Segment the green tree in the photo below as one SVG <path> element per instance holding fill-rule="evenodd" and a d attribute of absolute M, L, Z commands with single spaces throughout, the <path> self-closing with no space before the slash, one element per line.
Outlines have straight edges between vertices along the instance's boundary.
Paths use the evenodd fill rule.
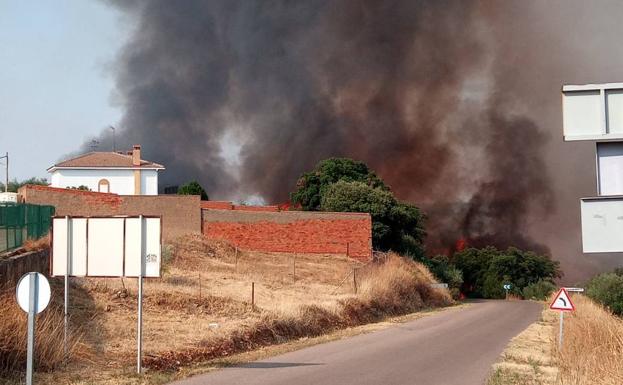
<path fill-rule="evenodd" d="M 502 285 L 506 283 L 512 284 L 512 292 L 520 296 L 524 288 L 541 280 L 552 281 L 561 276 L 559 262 L 551 260 L 549 256 L 536 254 L 529 251 L 525 251 L 512 247 L 502 251 L 492 247 L 487 247 L 482 249 L 470 248 L 454 254 L 453 259 L 456 266 L 463 272 L 464 284 L 464 289 L 469 295 L 488 298 L 501 298 L 505 295 Z"/>
<path fill-rule="evenodd" d="M 354 182 L 360 182 L 372 188 L 378 188 L 385 191 L 389 191 L 389 189 L 383 182 L 365 163 L 346 158 L 329 158 L 318 163 L 312 171 L 303 174 L 297 182 L 296 190 L 291 195 L 291 202 L 294 204 L 299 204 L 303 210 L 310 211 L 317 211 L 321 209 L 322 198 L 329 186 L 339 181 Z"/>
<path fill-rule="evenodd" d="M 371 213 L 372 223 L 373 247 L 382 250 L 393 250 L 420 259 L 424 256 L 423 242 L 425 237 L 425 233 L 423 225 L 424 219 L 418 208 L 412 205 L 397 201 L 390 191 L 379 186 L 375 187 L 359 181 L 352 181 L 340 180 L 327 186 L 323 194 L 320 207 L 324 211 L 351 212 L 360 212 Z"/>
<path fill-rule="evenodd" d="M 206 192 L 200 184 L 196 181 L 192 181 L 182 186 L 178 190 L 178 195 L 200 195 L 202 200 L 208 200 L 209 198 Z"/>
<path fill-rule="evenodd" d="M 42 185 L 47 186 L 49 184 L 46 178 L 41 178 L 34 177 L 21 181 L 17 181 L 17 179 L 14 179 L 8 183 L 8 192 L 17 192 L 19 188 L 23 186 L 28 184 L 33 185 Z M 0 192 L 5 192 L 5 184 L 0 181 Z"/>

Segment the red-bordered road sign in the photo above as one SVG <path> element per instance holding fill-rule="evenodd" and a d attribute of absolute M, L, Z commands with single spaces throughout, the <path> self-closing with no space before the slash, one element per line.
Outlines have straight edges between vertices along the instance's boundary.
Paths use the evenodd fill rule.
<path fill-rule="evenodd" d="M 575 311 L 575 307 L 566 289 L 565 288 L 561 288 L 554 299 L 550 305 L 550 309 L 554 310 L 565 311 Z"/>

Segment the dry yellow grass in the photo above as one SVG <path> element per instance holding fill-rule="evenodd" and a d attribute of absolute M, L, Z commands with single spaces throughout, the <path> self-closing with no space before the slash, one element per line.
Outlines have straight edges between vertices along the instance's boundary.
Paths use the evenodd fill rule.
<path fill-rule="evenodd" d="M 620 363 L 623 359 L 623 319 L 613 315 L 608 310 L 582 295 L 573 295 L 576 308 L 575 312 L 565 314 L 564 327 L 564 337 L 562 349 L 558 350 L 559 314 L 546 308 L 540 321 L 532 325 L 525 331 L 513 339 L 505 351 L 500 362 L 495 365 L 488 385 L 618 385 L 623 384 L 623 367 Z"/>
<path fill-rule="evenodd" d="M 2 292 L 0 296 L 0 346 L 0 375 L 11 377 L 18 376 L 25 366 L 26 361 L 27 323 L 27 314 L 17 306 L 13 292 Z M 64 336 L 62 307 L 53 302 L 46 311 L 37 316 L 35 326 L 35 337 L 36 349 L 35 361 L 39 371 L 49 371 L 59 367 L 65 359 L 63 347 L 63 340 Z M 74 330 L 68 342 L 69 359 L 77 355 L 84 359 L 88 357 L 88 350 L 80 343 L 81 333 Z"/>
<path fill-rule="evenodd" d="M 139 378 L 131 375 L 135 361 L 137 288 L 136 279 L 73 279 L 70 296 L 71 324 L 80 326 L 84 332 L 84 340 L 92 354 L 75 359 L 66 368 L 49 373 L 39 373 L 38 384 L 103 384 L 158 383 L 158 378 L 170 378 L 170 371 L 190 367 L 206 361 L 294 339 L 318 336 L 333 331 L 423 309 L 452 303 L 447 291 L 429 288 L 434 279 L 423 266 L 392 254 L 383 264 L 364 265 L 354 260 L 334 255 L 301 255 L 240 252 L 223 243 L 206 241 L 202 236 L 191 236 L 180 240 L 166 250 L 170 260 L 161 279 L 145 280 L 144 327 L 144 362 L 150 376 Z M 255 307 L 251 305 L 251 282 L 255 283 Z M 357 268 L 357 295 L 354 288 L 353 268 Z M 63 295 L 61 290 L 54 295 Z"/>
<path fill-rule="evenodd" d="M 552 311 L 545 307 L 539 320 L 531 325 L 517 336 L 513 338 L 501 356 L 500 361 L 493 365 L 491 376 L 488 381 L 487 385 L 555 385 L 558 372 L 557 363 L 554 356 L 555 348 L 553 331 L 557 318 L 557 313 Z"/>
<path fill-rule="evenodd" d="M 49 248 L 50 244 L 50 239 L 49 234 L 37 239 L 28 239 L 24 242 L 22 247 L 25 251 L 29 252 L 30 251 L 36 251 Z"/>
<path fill-rule="evenodd" d="M 564 341 L 562 350 L 557 354 L 557 362 L 560 369 L 559 383 L 566 385 L 618 385 L 623 384 L 623 320 L 613 315 L 605 309 L 584 296 L 577 295 L 572 298 L 577 310 L 565 316 L 564 327 Z"/>

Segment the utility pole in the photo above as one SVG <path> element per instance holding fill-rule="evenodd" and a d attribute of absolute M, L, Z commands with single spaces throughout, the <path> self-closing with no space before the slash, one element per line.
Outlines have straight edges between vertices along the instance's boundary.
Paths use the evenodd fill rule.
<path fill-rule="evenodd" d="M 0 159 L 6 158 L 6 164 L 5 162 L 6 168 L 6 173 L 5 178 L 6 176 L 5 183 L 5 192 L 8 192 L 9 178 L 9 156 L 7 151 L 6 154 L 7 155 L 0 157 Z"/>
<path fill-rule="evenodd" d="M 116 152 L 115 133 L 115 129 L 116 130 L 114 126 L 110 125 L 109 127 L 112 131 L 113 152 Z"/>

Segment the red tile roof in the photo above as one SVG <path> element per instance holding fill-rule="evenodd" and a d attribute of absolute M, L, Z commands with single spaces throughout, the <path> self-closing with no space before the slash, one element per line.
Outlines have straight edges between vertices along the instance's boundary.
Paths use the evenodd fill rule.
<path fill-rule="evenodd" d="M 128 155 L 115 152 L 91 152 L 66 160 L 56 164 L 48 169 L 49 171 L 55 168 L 93 168 L 104 167 L 127 168 L 134 168 L 132 160 L 132 155 Z M 141 159 L 139 168 L 153 168 L 164 169 L 164 166 L 159 164 Z"/>

